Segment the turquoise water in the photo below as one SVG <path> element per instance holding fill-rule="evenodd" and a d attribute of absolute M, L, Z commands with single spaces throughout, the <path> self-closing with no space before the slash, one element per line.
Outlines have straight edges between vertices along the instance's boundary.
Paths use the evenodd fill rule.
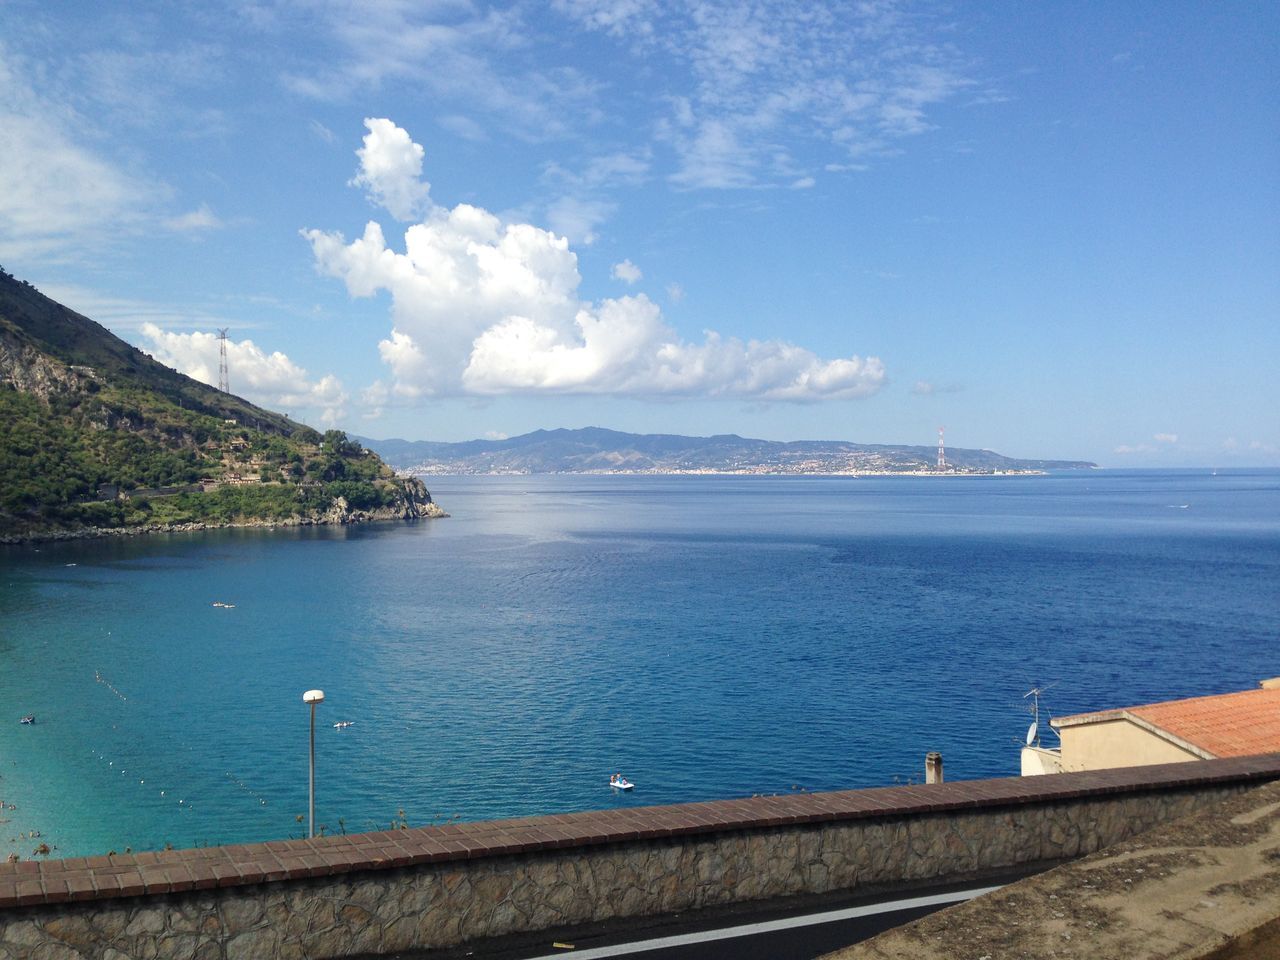
<path fill-rule="evenodd" d="M 62 855 L 298 836 L 306 806 L 308 716 L 301 692 L 320 686 L 328 698 L 317 710 L 317 822 L 336 832 L 384 828 L 401 815 L 411 823 L 872 785 L 919 777 L 927 750 L 943 752 L 949 778 L 1015 774 L 1027 721 L 1022 695 L 1034 682 L 1054 683 L 1044 702 L 1053 714 L 1244 688 L 1280 671 L 1280 472 L 1114 472 L 1002 478 L 437 477 L 430 486 L 452 519 L 343 529 L 237 530 L 0 549 L 0 796 L 7 802 L 0 844 L 25 856 L 43 839 Z M 632 795 L 614 795 L 605 783 L 615 769 L 640 784 Z"/>

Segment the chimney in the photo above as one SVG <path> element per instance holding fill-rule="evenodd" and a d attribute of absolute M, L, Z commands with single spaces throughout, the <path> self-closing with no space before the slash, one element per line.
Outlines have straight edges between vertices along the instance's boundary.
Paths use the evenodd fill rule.
<path fill-rule="evenodd" d="M 930 752 L 926 755 L 925 768 L 925 784 L 939 784 L 944 782 L 942 755 L 938 752 Z"/>

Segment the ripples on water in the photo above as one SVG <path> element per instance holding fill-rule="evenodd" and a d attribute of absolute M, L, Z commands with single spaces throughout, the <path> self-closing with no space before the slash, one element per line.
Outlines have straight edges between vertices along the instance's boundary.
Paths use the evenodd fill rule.
<path fill-rule="evenodd" d="M 1045 703 L 1054 714 L 1249 687 L 1272 673 L 1280 621 L 1280 473 L 1116 473 L 981 479 L 437 477 L 432 491 L 454 516 L 446 521 L 330 530 L 230 531 L 0 550 L 0 703 L 0 797 L 19 808 L 4 811 L 0 844 L 29 856 L 35 829 L 63 855 L 299 835 L 306 806 L 307 688 L 321 686 L 328 696 L 317 712 L 317 822 L 350 831 L 386 827 L 403 811 L 410 823 L 881 784 L 920 777 L 925 751 L 942 750 L 949 778 L 1014 774 L 1027 721 L 1021 696 L 1034 682 L 1056 682 Z M 615 796 L 604 783 L 618 769 L 640 785 L 632 795 Z"/>

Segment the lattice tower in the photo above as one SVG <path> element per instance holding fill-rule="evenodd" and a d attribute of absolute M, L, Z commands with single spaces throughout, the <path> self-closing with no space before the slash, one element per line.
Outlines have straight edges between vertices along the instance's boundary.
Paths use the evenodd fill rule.
<path fill-rule="evenodd" d="M 226 343 L 227 334 L 229 328 L 220 328 L 218 331 L 218 337 L 220 349 L 218 389 L 225 393 L 229 393 L 228 365 Z"/>

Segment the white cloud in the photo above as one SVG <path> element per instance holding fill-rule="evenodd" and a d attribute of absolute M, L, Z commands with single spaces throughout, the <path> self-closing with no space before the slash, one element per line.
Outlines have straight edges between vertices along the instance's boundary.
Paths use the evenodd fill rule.
<path fill-rule="evenodd" d="M 649 0 L 553 0 L 553 7 L 579 21 L 590 29 L 601 30 L 615 36 L 621 37 L 637 34 L 646 35 L 652 32 L 653 26 L 649 19 L 657 9 L 657 5 Z"/>
<path fill-rule="evenodd" d="M 1176 444 L 1178 441 L 1178 435 L 1175 433 L 1169 433 L 1161 432 L 1153 435 L 1153 440 L 1162 444 Z"/>
<path fill-rule="evenodd" d="M 290 410 L 320 408 L 322 423 L 331 424 L 344 417 L 348 397 L 340 380 L 331 374 L 312 381 L 305 370 L 280 351 L 268 353 L 250 340 L 235 341 L 230 338 L 226 341 L 230 392 L 271 408 Z M 160 362 L 207 384 L 217 386 L 220 355 L 219 339 L 215 334 L 202 332 L 181 333 L 165 330 L 152 323 L 143 323 L 141 333 L 150 342 L 152 355 Z"/>
<path fill-rule="evenodd" d="M 208 50 L 188 46 L 163 53 L 123 53 L 116 51 L 89 51 L 80 56 L 59 56 L 56 64 L 17 53 L 0 39 L 0 260 L 67 260 L 100 257 L 105 247 L 145 237 L 150 232 L 162 230 L 195 233 L 225 225 L 205 203 L 180 214 L 167 209 L 175 194 L 172 187 L 139 165 L 140 144 L 148 139 L 133 136 L 139 128 L 151 132 L 162 126 L 166 140 L 221 134 L 226 128 L 217 110 L 199 110 L 186 104 L 179 92 L 196 82 L 204 83 L 219 77 L 216 59 Z M 32 22 L 33 35 L 49 29 L 47 24 Z"/>
<path fill-rule="evenodd" d="M 627 259 L 613 265 L 611 272 L 611 276 L 628 284 L 633 285 L 641 279 L 643 275 L 641 270 L 628 259 Z"/>
<path fill-rule="evenodd" d="M 686 294 L 682 285 L 677 282 L 671 282 L 666 286 L 665 290 L 668 300 L 672 303 L 679 303 L 684 300 Z"/>
<path fill-rule="evenodd" d="M 593 245 L 597 239 L 597 228 L 607 220 L 616 209 L 616 204 L 598 199 L 589 199 L 576 196 L 564 196 L 550 204 L 547 209 L 547 218 L 550 226 L 557 233 L 573 241 L 586 245 Z"/>
<path fill-rule="evenodd" d="M 499 441 L 508 439 L 508 434 L 497 431 L 490 430 L 485 432 L 484 437 L 490 440 Z"/>
<path fill-rule="evenodd" d="M 190 319 L 177 309 L 169 305 L 110 295 L 78 285 L 41 282 L 37 285 L 43 294 L 113 330 L 137 328 L 146 323 L 162 326 L 178 323 L 190 324 Z"/>
<path fill-rule="evenodd" d="M 866 157 L 893 152 L 896 141 L 931 130 L 929 110 L 969 86 L 959 54 L 933 38 L 949 30 L 931 11 L 888 3 L 814 4 L 785 0 L 762 0 L 748 4 L 705 0 L 685 6 L 618 0 L 558 0 L 555 8 L 583 28 L 621 38 L 646 68 L 675 61 L 685 70 L 670 72 L 666 96 L 668 113 L 657 125 L 657 136 L 674 150 L 678 166 L 669 180 L 685 188 L 737 188 L 767 184 L 808 185 L 791 157 L 796 148 L 816 144 L 836 154 L 827 170 L 856 169 Z"/>
<path fill-rule="evenodd" d="M 524 49 L 539 27 L 524 21 L 525 8 L 517 5 L 504 9 L 475 6 L 463 0 L 446 0 L 440 3 L 413 3 L 396 0 L 355 4 L 340 0 L 309 0 L 300 4 L 276 6 L 271 16 L 258 19 L 257 26 L 294 42 L 301 36 L 325 54 L 294 62 L 283 78 L 286 86 L 304 96 L 333 102 L 365 97 L 392 81 L 410 86 L 429 103 L 464 105 L 467 113 L 479 112 L 501 124 L 505 133 L 531 141 L 562 137 L 571 130 L 573 119 L 589 117 L 597 88 L 574 67 L 543 68 L 513 54 Z M 469 116 L 446 112 L 441 121 L 457 132 L 482 133 L 480 126 L 467 123 Z"/>
<path fill-rule="evenodd" d="M 610 189 L 621 187 L 634 187 L 644 183 L 648 176 L 650 161 L 647 151 L 606 153 L 589 158 L 576 170 L 554 162 L 547 163 L 543 172 L 543 181 L 560 195 L 546 204 L 546 219 L 551 229 L 577 243 L 589 245 L 596 241 L 598 228 L 614 214 L 618 205 L 606 198 Z"/>
<path fill-rule="evenodd" d="M 961 392 L 963 386 L 953 383 L 939 384 L 926 380 L 916 380 L 911 389 L 912 394 L 919 396 L 931 396 L 941 394 L 949 394 Z"/>
<path fill-rule="evenodd" d="M 684 341 L 662 318 L 660 309 L 643 294 L 591 302 L 580 299 L 578 261 L 566 238 L 527 223 L 507 222 L 481 208 L 463 203 L 449 210 L 429 202 L 426 184 L 407 172 L 423 151 L 389 121 L 368 121 L 384 141 L 396 144 L 396 174 L 372 195 L 401 212 L 407 195 L 426 208 L 422 220 L 406 228 L 403 254 L 389 249 L 380 224 L 368 222 L 362 236 L 348 243 L 340 233 L 305 230 L 320 270 L 344 281 L 351 296 L 371 296 L 382 289 L 391 293 L 393 330 L 378 348 L 392 375 L 391 393 L 403 397 L 531 392 L 667 396 L 738 397 L 767 400 L 807 401 L 868 395 L 884 383 L 884 368 L 877 358 L 850 357 L 826 360 L 799 346 L 781 341 L 744 341 L 707 330 L 701 343 Z M 364 166 L 366 150 L 357 182 L 368 187 L 374 180 Z"/>
<path fill-rule="evenodd" d="M 384 414 L 386 406 L 390 399 L 390 390 L 382 380 L 376 380 L 361 391 L 360 398 L 363 409 L 361 416 L 366 420 L 374 420 L 379 418 Z"/>
<path fill-rule="evenodd" d="M 792 189 L 808 189 L 814 187 L 816 183 L 815 177 L 810 176 L 805 176 L 795 180 L 790 185 Z"/>
<path fill-rule="evenodd" d="M 91 237 L 100 245 L 103 234 L 113 235 L 139 221 L 160 188 L 147 186 L 105 156 L 89 147 L 79 134 L 90 126 L 73 110 L 36 92 L 26 79 L 29 71 L 0 44 L 0 258 L 31 258 L 61 254 L 85 243 Z"/>
<path fill-rule="evenodd" d="M 483 127 L 471 117 L 459 114 L 452 114 L 439 117 L 437 122 L 446 130 L 464 139 L 476 142 L 487 140 L 487 135 Z"/>
<path fill-rule="evenodd" d="M 199 207 L 182 215 L 168 219 L 164 222 L 170 229 L 180 232 L 192 233 L 200 231 L 219 228 L 223 226 L 223 222 L 212 210 L 207 203 L 202 203 Z"/>
<path fill-rule="evenodd" d="M 329 128 L 317 120 L 311 119 L 309 122 L 309 128 L 316 137 L 325 143 L 331 145 L 337 142 L 337 135 Z"/>
<path fill-rule="evenodd" d="M 360 161 L 360 169 L 351 185 L 367 188 L 369 200 L 383 207 L 398 220 L 410 221 L 428 206 L 430 185 L 421 179 L 424 152 L 422 147 L 411 140 L 407 132 L 385 119 L 367 119 L 363 122 L 369 131 L 357 153 Z"/>
<path fill-rule="evenodd" d="M 1155 452 L 1155 448 L 1146 444 L 1129 445 L 1123 444 L 1114 448 L 1114 453 L 1121 455 L 1129 455 L 1150 453 Z"/>
<path fill-rule="evenodd" d="M 560 182 L 576 190 L 618 186 L 638 186 L 648 179 L 651 163 L 648 149 L 634 152 L 617 151 L 592 157 L 575 170 L 554 162 L 547 164 L 544 174 L 547 179 Z"/>

